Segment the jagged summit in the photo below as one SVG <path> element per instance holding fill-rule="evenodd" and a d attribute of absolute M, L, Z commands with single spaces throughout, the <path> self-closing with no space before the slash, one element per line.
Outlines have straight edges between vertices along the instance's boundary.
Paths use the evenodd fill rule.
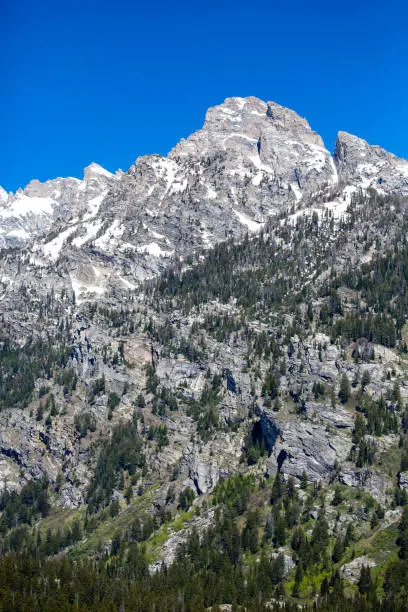
<path fill-rule="evenodd" d="M 371 145 L 365 140 L 349 133 L 340 131 L 337 137 L 333 156 L 340 175 L 343 181 L 364 189 L 374 187 L 384 192 L 396 192 L 403 195 L 408 195 L 408 161 L 398 157 L 382 148 L 376 145 Z"/>
<path fill-rule="evenodd" d="M 0 190 L 0 244 L 4 247 L 47 242 L 47 235 L 58 220 L 58 231 L 77 235 L 66 244 L 79 250 L 91 247 L 111 256 L 128 249 L 132 249 L 138 262 L 136 276 L 142 278 L 158 271 L 156 260 L 164 260 L 175 254 L 182 256 L 194 249 L 211 246 L 229 235 L 258 230 L 275 214 L 306 206 L 318 195 L 320 202 L 328 199 L 337 188 L 340 174 L 342 188 L 346 187 L 345 196 L 337 195 L 348 202 L 353 192 L 375 186 L 380 192 L 408 193 L 408 163 L 345 132 L 339 132 L 333 157 L 325 147 L 323 140 L 304 119 L 295 112 L 272 101 L 266 102 L 254 97 L 229 97 L 221 104 L 208 109 L 202 128 L 183 139 L 166 156 L 150 155 L 139 157 L 128 172 L 112 174 L 95 162 L 84 168 L 83 179 L 61 177 L 41 183 L 35 179 L 12 195 Z M 58 253 L 65 253 L 64 240 Z"/>
<path fill-rule="evenodd" d="M 84 170 L 84 180 L 87 180 L 92 177 L 98 176 L 102 176 L 106 178 L 113 178 L 116 176 L 104 168 L 100 165 L 94 162 L 90 163 Z"/>
<path fill-rule="evenodd" d="M 281 128 L 293 129 L 296 124 L 300 129 L 312 131 L 310 126 L 306 119 L 302 118 L 293 110 L 280 105 L 272 100 L 267 102 L 255 97 L 251 96 L 249 97 L 233 97 L 227 98 L 219 105 L 209 108 L 206 114 L 203 130 L 210 128 L 210 126 L 219 121 L 241 122 L 243 116 L 248 116 L 253 115 L 265 118 L 271 119 L 279 124 Z"/>
<path fill-rule="evenodd" d="M 304 144 L 311 149 L 316 148 L 324 152 L 325 156 L 330 157 L 320 136 L 312 130 L 308 122 L 299 116 L 296 112 L 281 106 L 273 102 L 264 102 L 256 97 L 241 98 L 228 98 L 220 105 L 211 108 L 207 111 L 205 121 L 202 129 L 195 132 L 185 140 L 183 140 L 169 153 L 169 157 L 175 159 L 185 157 L 190 155 L 203 156 L 215 149 L 222 151 L 234 149 L 247 149 L 256 145 L 257 153 L 261 159 L 267 161 L 269 157 L 278 157 L 274 165 L 277 166 L 287 155 L 292 153 L 291 165 L 299 155 L 294 151 L 290 151 L 290 145 Z M 311 152 L 318 157 L 319 153 Z M 279 172 L 279 167 L 273 168 Z M 288 141 L 288 135 L 292 140 Z"/>
<path fill-rule="evenodd" d="M 95 163 L 91 163 L 84 171 L 84 180 L 72 177 L 64 178 L 60 177 L 42 182 L 36 179 L 31 180 L 24 189 L 20 188 L 14 193 L 7 194 L 4 189 L 0 191 L 0 246 L 21 246 L 40 238 L 51 229 L 52 225 L 57 221 L 68 222 L 76 218 L 81 218 L 91 210 L 95 211 L 95 197 L 103 198 L 106 194 L 111 183 L 116 181 L 117 177 Z"/>

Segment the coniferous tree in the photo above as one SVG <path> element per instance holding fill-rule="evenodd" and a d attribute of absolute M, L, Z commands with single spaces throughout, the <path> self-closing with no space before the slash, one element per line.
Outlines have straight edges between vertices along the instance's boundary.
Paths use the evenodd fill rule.
<path fill-rule="evenodd" d="M 341 379 L 340 384 L 339 397 L 340 401 L 344 404 L 346 404 L 350 398 L 351 391 L 350 384 L 349 380 L 346 373 L 343 373 Z"/>

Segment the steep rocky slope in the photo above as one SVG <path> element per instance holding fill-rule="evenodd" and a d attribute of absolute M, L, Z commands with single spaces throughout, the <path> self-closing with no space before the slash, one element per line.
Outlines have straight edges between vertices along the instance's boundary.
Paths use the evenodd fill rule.
<path fill-rule="evenodd" d="M 68 509 L 82 522 L 88 537 L 77 542 L 77 554 L 102 556 L 112 550 L 113 531 L 121 538 L 135 516 L 144 523 L 153 516 L 156 528 L 147 535 L 152 569 L 175 560 L 177 547 L 197 528 L 203 533 L 215 520 L 208 503 L 217 504 L 217 491 L 238 474 L 263 483 L 253 499 L 264 509 L 267 488 L 276 476 L 290 482 L 331 503 L 335 494 L 351 502 L 327 513 L 330 537 L 340 537 L 352 521 L 363 543 L 374 508 L 384 522 L 374 529 L 395 529 L 407 489 L 406 435 L 407 367 L 407 296 L 408 162 L 341 131 L 332 157 L 318 135 L 293 111 L 252 98 L 231 98 L 208 111 L 203 128 L 178 144 L 167 156 L 143 156 L 125 173 L 110 174 L 94 163 L 85 170 L 84 179 L 58 179 L 42 184 L 34 181 L 14 195 L 0 193 L 1 260 L 0 311 L 2 325 L 0 360 L 0 476 L 8 491 L 19 491 L 29 480 L 46 483 L 57 518 Z M 191 505 L 190 490 L 200 518 L 188 515 L 180 533 L 174 526 L 179 511 Z M 292 551 L 286 542 L 289 578 Z M 278 547 L 267 540 L 267 554 Z M 318 509 L 307 506 L 313 521 Z M 261 528 L 267 530 L 268 520 L 262 515 Z M 343 571 L 352 576 L 354 566 Z"/>

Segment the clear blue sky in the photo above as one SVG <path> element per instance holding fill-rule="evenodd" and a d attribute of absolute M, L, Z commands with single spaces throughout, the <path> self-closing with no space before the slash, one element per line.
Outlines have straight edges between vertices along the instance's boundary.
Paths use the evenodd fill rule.
<path fill-rule="evenodd" d="M 291 107 L 307 119 L 332 150 L 338 129 L 354 133 L 397 154 L 408 158 L 408 3 L 404 0 L 286 1 L 213 1 L 201 2 L 117 0 L 5 0 L 0 7 L 0 126 L 1 130 L 0 185 L 11 191 L 35 178 L 42 180 L 67 175 L 82 177 L 83 167 L 95 161 L 112 171 L 127 168 L 138 155 L 156 152 L 165 154 L 180 138 L 201 127 L 207 107 L 223 102 L 224 97 L 253 95 Z"/>

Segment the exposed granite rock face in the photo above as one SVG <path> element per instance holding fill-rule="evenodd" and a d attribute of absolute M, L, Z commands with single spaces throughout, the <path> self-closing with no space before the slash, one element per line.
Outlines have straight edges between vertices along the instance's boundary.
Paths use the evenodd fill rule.
<path fill-rule="evenodd" d="M 340 415 L 335 415 L 327 408 L 325 413 L 330 419 L 323 418 L 326 423 L 316 421 L 304 420 L 294 417 L 288 419 L 268 413 L 267 418 L 278 425 L 280 434 L 273 448 L 272 454 L 268 460 L 268 472 L 273 473 L 280 470 L 283 474 L 300 477 L 305 470 L 310 481 L 327 480 L 334 471 L 335 462 L 341 463 L 347 459 L 351 448 L 350 431 L 351 425 L 349 416 L 344 416 L 343 421 Z M 337 423 L 337 427 L 332 426 L 333 421 Z"/>
<path fill-rule="evenodd" d="M 394 192 L 404 195 L 408 195 L 408 161 L 397 157 L 378 146 L 369 145 L 365 140 L 344 132 L 339 131 L 334 152 L 334 160 L 341 180 L 348 185 L 349 189 L 356 188 L 366 189 L 371 186 L 378 191 L 387 193 Z"/>
<path fill-rule="evenodd" d="M 270 216 L 287 210 L 301 200 L 306 200 L 311 193 L 321 192 L 337 183 L 337 173 L 332 159 L 319 136 L 312 131 L 308 123 L 294 112 L 273 103 L 266 103 L 254 98 L 228 98 L 224 103 L 208 110 L 203 128 L 181 142 L 165 157 L 154 155 L 141 157 L 120 179 L 103 203 L 98 216 L 100 223 L 94 246 L 110 255 L 124 255 L 128 250 L 133 253 L 132 274 L 134 278 L 141 279 L 156 273 L 165 266 L 173 255 L 184 256 L 198 248 L 209 247 L 231 235 L 259 231 Z"/>
<path fill-rule="evenodd" d="M 340 568 L 340 573 L 342 577 L 351 582 L 357 582 L 360 576 L 361 569 L 363 566 L 371 568 L 376 566 L 375 561 L 368 556 L 361 556 L 348 563 L 344 565 Z"/>
<path fill-rule="evenodd" d="M 309 402 L 306 409 L 307 418 L 303 419 L 295 416 L 283 415 L 264 410 L 261 421 L 265 432 L 270 429 L 278 434 L 272 448 L 272 452 L 267 462 L 268 473 L 273 474 L 278 471 L 285 475 L 301 478 L 304 470 L 308 476 L 309 481 L 320 481 L 337 480 L 346 485 L 364 489 L 382 504 L 389 500 L 393 485 L 392 480 L 386 476 L 379 469 L 370 467 L 358 468 L 348 461 L 352 445 L 351 436 L 354 421 L 350 412 L 338 405 L 334 409 L 328 406 Z M 386 448 L 397 443 L 394 435 L 387 438 L 376 440 L 376 445 Z M 405 481 L 403 475 L 403 486 Z"/>
<path fill-rule="evenodd" d="M 70 507 L 79 507 L 84 501 L 84 492 L 89 482 L 89 470 L 86 466 L 89 456 L 89 444 L 85 446 L 78 441 L 78 434 L 70 422 L 61 417 L 55 419 L 53 429 L 48 431 L 43 422 L 39 423 L 22 410 L 11 410 L 0 413 L 0 472 L 2 480 L 7 482 L 8 490 L 18 489 L 28 480 L 32 478 L 37 479 L 44 477 L 52 484 L 56 482 L 59 472 L 63 473 L 66 482 L 60 493 L 61 503 Z"/>
<path fill-rule="evenodd" d="M 194 518 L 188 527 L 179 531 L 170 534 L 160 552 L 160 559 L 149 567 L 150 571 L 154 572 L 159 570 L 164 565 L 169 566 L 175 559 L 179 545 L 185 542 L 189 535 L 194 531 L 200 536 L 205 530 L 209 528 L 213 521 L 214 517 L 214 510 L 210 509 L 205 515 Z"/>
<path fill-rule="evenodd" d="M 260 206 L 264 206 L 266 215 L 271 211 L 271 206 L 283 206 L 291 200 L 295 202 L 307 193 L 318 190 L 327 184 L 337 184 L 337 175 L 331 157 L 319 135 L 312 131 L 307 121 L 292 111 L 272 102 L 265 103 L 255 97 L 245 98 L 229 98 L 221 105 L 208 110 L 203 128 L 181 142 L 170 152 L 169 157 L 182 165 L 188 160 L 191 165 L 202 164 L 203 160 L 210 160 L 205 174 L 213 188 L 224 198 L 229 194 L 238 206 L 246 201 L 247 210 L 257 212 L 263 217 Z M 222 165 L 215 163 L 217 155 L 222 159 Z"/>
<path fill-rule="evenodd" d="M 408 491 L 408 471 L 404 471 L 406 472 L 400 472 L 399 479 L 399 484 L 400 488 L 404 489 Z"/>
<path fill-rule="evenodd" d="M 384 518 L 381 522 L 380 527 L 379 525 L 380 530 L 383 530 L 393 524 L 399 523 L 399 520 L 400 522 L 403 511 L 404 510 L 400 507 L 393 510 L 389 510 L 385 512 L 385 514 Z"/>
<path fill-rule="evenodd" d="M 215 462 L 208 461 L 207 456 L 201 457 L 199 451 L 196 447 L 188 445 L 183 452 L 183 458 L 186 468 L 184 469 L 188 470 L 188 479 L 187 484 L 192 484 L 198 493 L 204 493 L 212 489 L 218 481 L 219 476 L 217 467 Z"/>
<path fill-rule="evenodd" d="M 344 467 L 339 475 L 340 482 L 349 486 L 359 487 L 365 490 L 369 493 L 380 503 L 385 503 L 385 501 L 389 499 L 389 491 L 392 491 L 393 482 L 379 471 L 371 468 L 372 467 L 362 468 L 350 468 Z"/>
<path fill-rule="evenodd" d="M 211 491 L 221 478 L 225 478 L 236 472 L 242 455 L 243 437 L 243 431 L 238 431 L 236 435 L 229 433 L 218 433 L 216 438 L 209 443 L 205 445 L 198 443 L 190 443 L 184 448 L 181 464 L 181 475 L 185 475 L 185 485 L 193 488 L 199 494 Z"/>
<path fill-rule="evenodd" d="M 23 245 L 43 236 L 57 223 L 54 232 L 58 240 L 52 239 L 43 247 L 38 246 L 41 253 L 52 259 L 56 258 L 64 240 L 76 229 L 76 224 L 79 219 L 85 220 L 96 215 L 99 209 L 100 203 L 118 178 L 105 170 L 97 164 L 93 163 L 84 170 L 84 177 L 82 181 L 75 178 L 59 178 L 42 183 L 37 180 L 31 181 L 24 189 L 20 189 L 15 193 L 6 194 L 3 189 L 0 199 L 0 246 L 5 247 Z"/>

